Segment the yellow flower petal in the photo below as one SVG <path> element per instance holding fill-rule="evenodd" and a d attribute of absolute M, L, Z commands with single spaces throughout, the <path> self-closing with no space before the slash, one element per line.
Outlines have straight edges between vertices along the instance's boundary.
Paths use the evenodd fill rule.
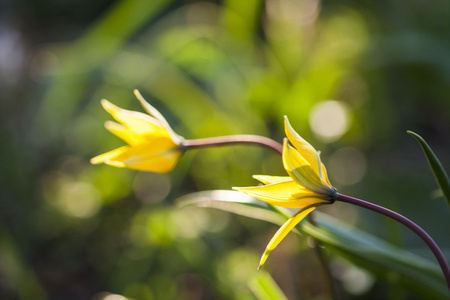
<path fill-rule="evenodd" d="M 287 138 L 284 140 L 282 157 L 283 165 L 289 176 L 275 176 L 257 175 L 253 177 L 266 185 L 262 186 L 237 188 L 233 188 L 271 204 L 291 208 L 302 208 L 295 214 L 278 230 L 269 243 L 261 259 L 260 264 L 258 269 L 264 264 L 271 252 L 283 239 L 295 225 L 316 208 L 321 205 L 333 203 L 337 194 L 337 190 L 330 184 L 325 167 L 321 162 L 319 153 L 307 142 L 296 133 L 290 125 L 286 116 L 285 121 Z M 293 147 L 289 145 L 288 140 L 292 143 Z"/>
<path fill-rule="evenodd" d="M 145 136 L 136 134 L 123 125 L 112 121 L 109 121 L 105 122 L 105 128 L 123 140 L 130 145 L 136 145 L 144 141 L 145 140 Z"/>
<path fill-rule="evenodd" d="M 126 166 L 123 162 L 119 161 L 108 160 L 108 161 L 103 162 L 108 165 L 116 167 L 125 168 Z"/>
<path fill-rule="evenodd" d="M 332 186 L 331 184 L 328 177 L 326 168 L 324 164 L 322 162 L 322 167 L 321 165 L 322 171 L 322 179 L 325 180 L 325 181 L 331 188 Z"/>
<path fill-rule="evenodd" d="M 182 153 L 182 149 L 169 138 L 161 137 L 133 147 L 128 147 L 127 150 L 104 162 L 116 166 L 122 166 L 128 168 L 139 170 L 155 172 L 167 172 L 173 169 Z"/>
<path fill-rule="evenodd" d="M 253 175 L 253 178 L 257 179 L 259 181 L 264 184 L 271 184 L 286 181 L 292 181 L 292 179 L 288 176 L 278 176 L 260 175 Z"/>
<path fill-rule="evenodd" d="M 128 146 L 124 146 L 113 150 L 97 156 L 91 159 L 90 162 L 92 164 L 97 164 L 104 163 L 109 160 L 110 160 L 119 155 L 125 152 L 131 148 Z"/>
<path fill-rule="evenodd" d="M 280 228 L 275 234 L 270 241 L 267 246 L 265 251 L 262 256 L 258 269 L 262 267 L 265 262 L 270 254 L 284 238 L 290 231 L 293 228 L 303 219 L 318 206 L 322 203 L 317 203 L 319 204 L 306 207 L 300 210 L 295 214 L 285 223 Z"/>
<path fill-rule="evenodd" d="M 101 102 L 101 103 L 105 110 L 111 114 L 117 121 L 125 125 L 129 130 L 137 135 L 158 135 L 160 136 L 165 135 L 169 135 L 166 129 L 162 126 L 161 122 L 154 118 L 148 115 L 139 112 L 126 110 L 118 107 L 108 101 L 104 99 Z"/>
<path fill-rule="evenodd" d="M 312 168 L 317 175 L 317 176 L 322 177 L 321 175 L 322 170 L 321 166 L 322 164 L 318 152 L 292 128 L 286 115 L 285 118 L 285 129 L 286 135 L 289 140 L 299 153 L 304 159 Z"/>
<path fill-rule="evenodd" d="M 326 199 L 317 198 L 323 196 L 306 189 L 301 189 L 293 180 L 287 181 L 262 186 L 248 187 L 234 187 L 233 189 L 247 194 L 273 205 L 291 208 L 305 207 L 318 202 L 329 203 Z"/>
<path fill-rule="evenodd" d="M 173 169 L 179 158 L 184 152 L 184 139 L 174 133 L 162 115 L 142 98 L 138 91 L 134 92 L 143 106 L 150 115 L 144 114 L 139 112 L 126 110 L 116 106 L 106 100 L 102 100 L 101 103 L 105 110 L 111 114 L 118 123 L 109 121 L 105 123 L 105 127 L 117 136 L 129 144 L 129 146 L 125 146 L 108 152 L 93 158 L 91 162 L 96 164 L 103 163 L 118 167 L 125 167 L 133 169 L 156 172 L 167 172 Z"/>
<path fill-rule="evenodd" d="M 288 145 L 286 138 L 283 147 L 283 163 L 286 170 L 291 178 L 298 184 L 310 190 L 319 194 L 329 194 L 330 190 L 330 186 L 326 183 L 328 182 L 322 180 L 313 169 L 306 161 L 302 155 L 295 149 Z"/>
<path fill-rule="evenodd" d="M 176 134 L 172 129 L 166 120 L 160 112 L 146 101 L 137 89 L 135 89 L 134 92 L 135 95 L 140 102 L 142 106 L 147 112 L 150 116 L 152 116 L 158 120 L 161 124 L 167 131 L 172 138 L 172 139 L 177 140 L 181 138 L 181 137 Z"/>

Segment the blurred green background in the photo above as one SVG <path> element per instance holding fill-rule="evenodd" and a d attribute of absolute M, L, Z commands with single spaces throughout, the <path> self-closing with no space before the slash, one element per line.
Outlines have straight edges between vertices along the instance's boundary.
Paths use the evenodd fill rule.
<path fill-rule="evenodd" d="M 448 206 L 437 194 L 437 185 L 418 144 L 405 130 L 413 130 L 426 139 L 448 171 L 450 167 L 450 3 L 446 1 L 410 1 L 226 0 L 222 1 L 128 0 L 119 1 L 3 0 L 0 4 L 0 299 L 9 299 L 185 299 L 273 299 L 258 292 L 258 278 L 279 286 L 288 299 L 329 299 L 318 261 L 305 238 L 290 234 L 272 254 L 263 270 L 256 271 L 258 259 L 278 226 L 210 209 L 174 207 L 175 199 L 190 192 L 254 185 L 252 174 L 284 175 L 280 157 L 265 149 L 242 146 L 188 151 L 171 174 L 155 174 L 88 164 L 90 158 L 124 144 L 102 127 L 111 117 L 99 106 L 102 97 L 124 108 L 142 111 L 132 92 L 135 88 L 166 117 L 177 133 L 189 139 L 240 133 L 264 135 L 283 141 L 283 116 L 287 114 L 294 128 L 321 152 L 333 184 L 341 192 L 383 205 L 408 217 L 428 231 L 449 258 L 450 250 Z M 329 252 L 331 266 L 341 299 L 424 299 L 401 285 L 395 272 L 383 280 Z M 375 214 L 339 203 L 320 210 L 435 262 L 424 243 L 402 226 Z"/>

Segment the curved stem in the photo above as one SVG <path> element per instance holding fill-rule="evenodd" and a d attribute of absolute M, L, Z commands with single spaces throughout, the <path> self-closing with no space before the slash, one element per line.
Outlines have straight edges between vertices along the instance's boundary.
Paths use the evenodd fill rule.
<path fill-rule="evenodd" d="M 256 135 L 232 135 L 228 136 L 217 137 L 207 138 L 190 140 L 186 140 L 183 145 L 188 149 L 203 148 L 207 147 L 220 146 L 232 145 L 243 144 L 250 144 L 262 146 L 273 150 L 282 155 L 282 150 L 283 148 L 281 144 L 269 138 Z"/>
<path fill-rule="evenodd" d="M 433 253 L 437 260 L 444 274 L 449 289 L 450 291 L 450 268 L 443 253 L 433 239 L 419 226 L 413 222 L 402 215 L 381 206 L 359 199 L 352 197 L 346 195 L 338 194 L 335 200 L 356 205 L 379 213 L 391 218 L 404 225 L 410 229 L 418 235 L 428 246 Z"/>
<path fill-rule="evenodd" d="M 229 136 L 225 136 L 208 138 L 189 140 L 185 140 L 183 144 L 185 150 L 191 149 L 232 145 L 240 145 L 251 144 L 268 148 L 277 152 L 277 153 L 282 155 L 283 151 L 283 145 L 269 138 L 256 135 L 231 135 Z M 314 247 L 322 266 L 324 270 L 324 275 L 329 286 L 330 294 L 333 299 L 337 299 L 337 294 L 333 283 L 333 279 L 329 267 L 328 262 L 321 250 L 319 241 L 315 240 L 316 244 Z M 314 221 L 310 218 L 312 222 Z"/>

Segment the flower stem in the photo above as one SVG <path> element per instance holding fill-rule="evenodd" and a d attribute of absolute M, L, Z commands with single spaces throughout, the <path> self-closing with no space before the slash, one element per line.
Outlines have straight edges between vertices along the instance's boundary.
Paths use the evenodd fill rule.
<path fill-rule="evenodd" d="M 444 274 L 449 289 L 450 291 L 450 268 L 443 253 L 433 239 L 419 226 L 404 216 L 393 211 L 378 205 L 359 199 L 352 197 L 346 195 L 338 194 L 336 200 L 356 205 L 379 213 L 391 218 L 404 225 L 410 229 L 418 235 L 428 246 L 433 253 L 437 260 Z"/>
<path fill-rule="evenodd" d="M 233 145 L 240 145 L 251 144 L 268 148 L 277 152 L 277 153 L 282 155 L 283 151 L 283 145 L 267 137 L 255 135 L 231 135 L 229 136 L 225 136 L 208 138 L 189 140 L 185 140 L 183 144 L 186 150 L 191 149 L 220 146 Z M 332 299 L 337 299 L 337 294 L 333 282 L 334 282 L 329 267 L 328 261 L 321 250 L 321 247 L 319 241 L 315 240 L 314 248 L 317 255 L 324 270 L 324 275 L 329 287 L 329 291 L 331 295 Z M 310 213 L 310 220 L 313 221 Z"/>
<path fill-rule="evenodd" d="M 273 150 L 281 154 L 283 148 L 281 144 L 269 138 L 261 136 L 255 135 L 229 135 L 231 136 L 226 136 L 207 138 L 190 140 L 186 140 L 184 143 L 185 149 L 190 149 L 220 146 L 232 145 L 243 144 L 250 144 L 262 146 Z"/>

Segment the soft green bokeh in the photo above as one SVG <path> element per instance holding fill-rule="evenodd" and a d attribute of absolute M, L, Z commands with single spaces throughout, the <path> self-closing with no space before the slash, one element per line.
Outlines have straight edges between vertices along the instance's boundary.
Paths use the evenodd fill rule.
<path fill-rule="evenodd" d="M 409 217 L 430 233 L 448 257 L 450 247 L 448 210 L 445 203 L 434 199 L 435 182 L 418 145 L 404 131 L 416 131 L 429 143 L 445 169 L 449 170 L 450 70 L 449 59 L 450 4 L 440 0 L 431 6 L 421 2 L 281 0 L 221 1 L 120 0 L 116 1 L 17 1 L 0 5 L 0 154 L 1 162 L 0 183 L 0 299 L 102 299 L 253 299 L 282 298 L 280 290 L 289 299 L 329 299 L 318 261 L 305 238 L 291 234 L 272 254 L 263 274 L 256 272 L 257 261 L 276 228 L 267 223 L 209 209 L 175 208 L 174 199 L 191 192 L 254 185 L 252 174 L 285 175 L 279 156 L 265 149 L 243 146 L 193 150 L 185 154 L 171 174 L 150 174 L 89 163 L 89 158 L 124 144 L 102 126 L 111 117 L 102 109 L 98 100 L 105 98 L 123 108 L 142 111 L 132 92 L 135 88 L 166 117 L 177 133 L 189 139 L 231 134 L 259 134 L 283 141 L 283 116 L 287 114 L 295 129 L 319 151 L 337 190 L 391 208 Z M 385 277 L 370 273 L 330 252 L 340 293 L 349 299 L 416 299 L 395 271 Z M 421 240 L 399 225 L 373 213 L 336 203 L 322 211 L 432 261 L 432 256 Z M 368 280 L 362 289 L 348 287 L 343 278 L 358 273 Z"/>

